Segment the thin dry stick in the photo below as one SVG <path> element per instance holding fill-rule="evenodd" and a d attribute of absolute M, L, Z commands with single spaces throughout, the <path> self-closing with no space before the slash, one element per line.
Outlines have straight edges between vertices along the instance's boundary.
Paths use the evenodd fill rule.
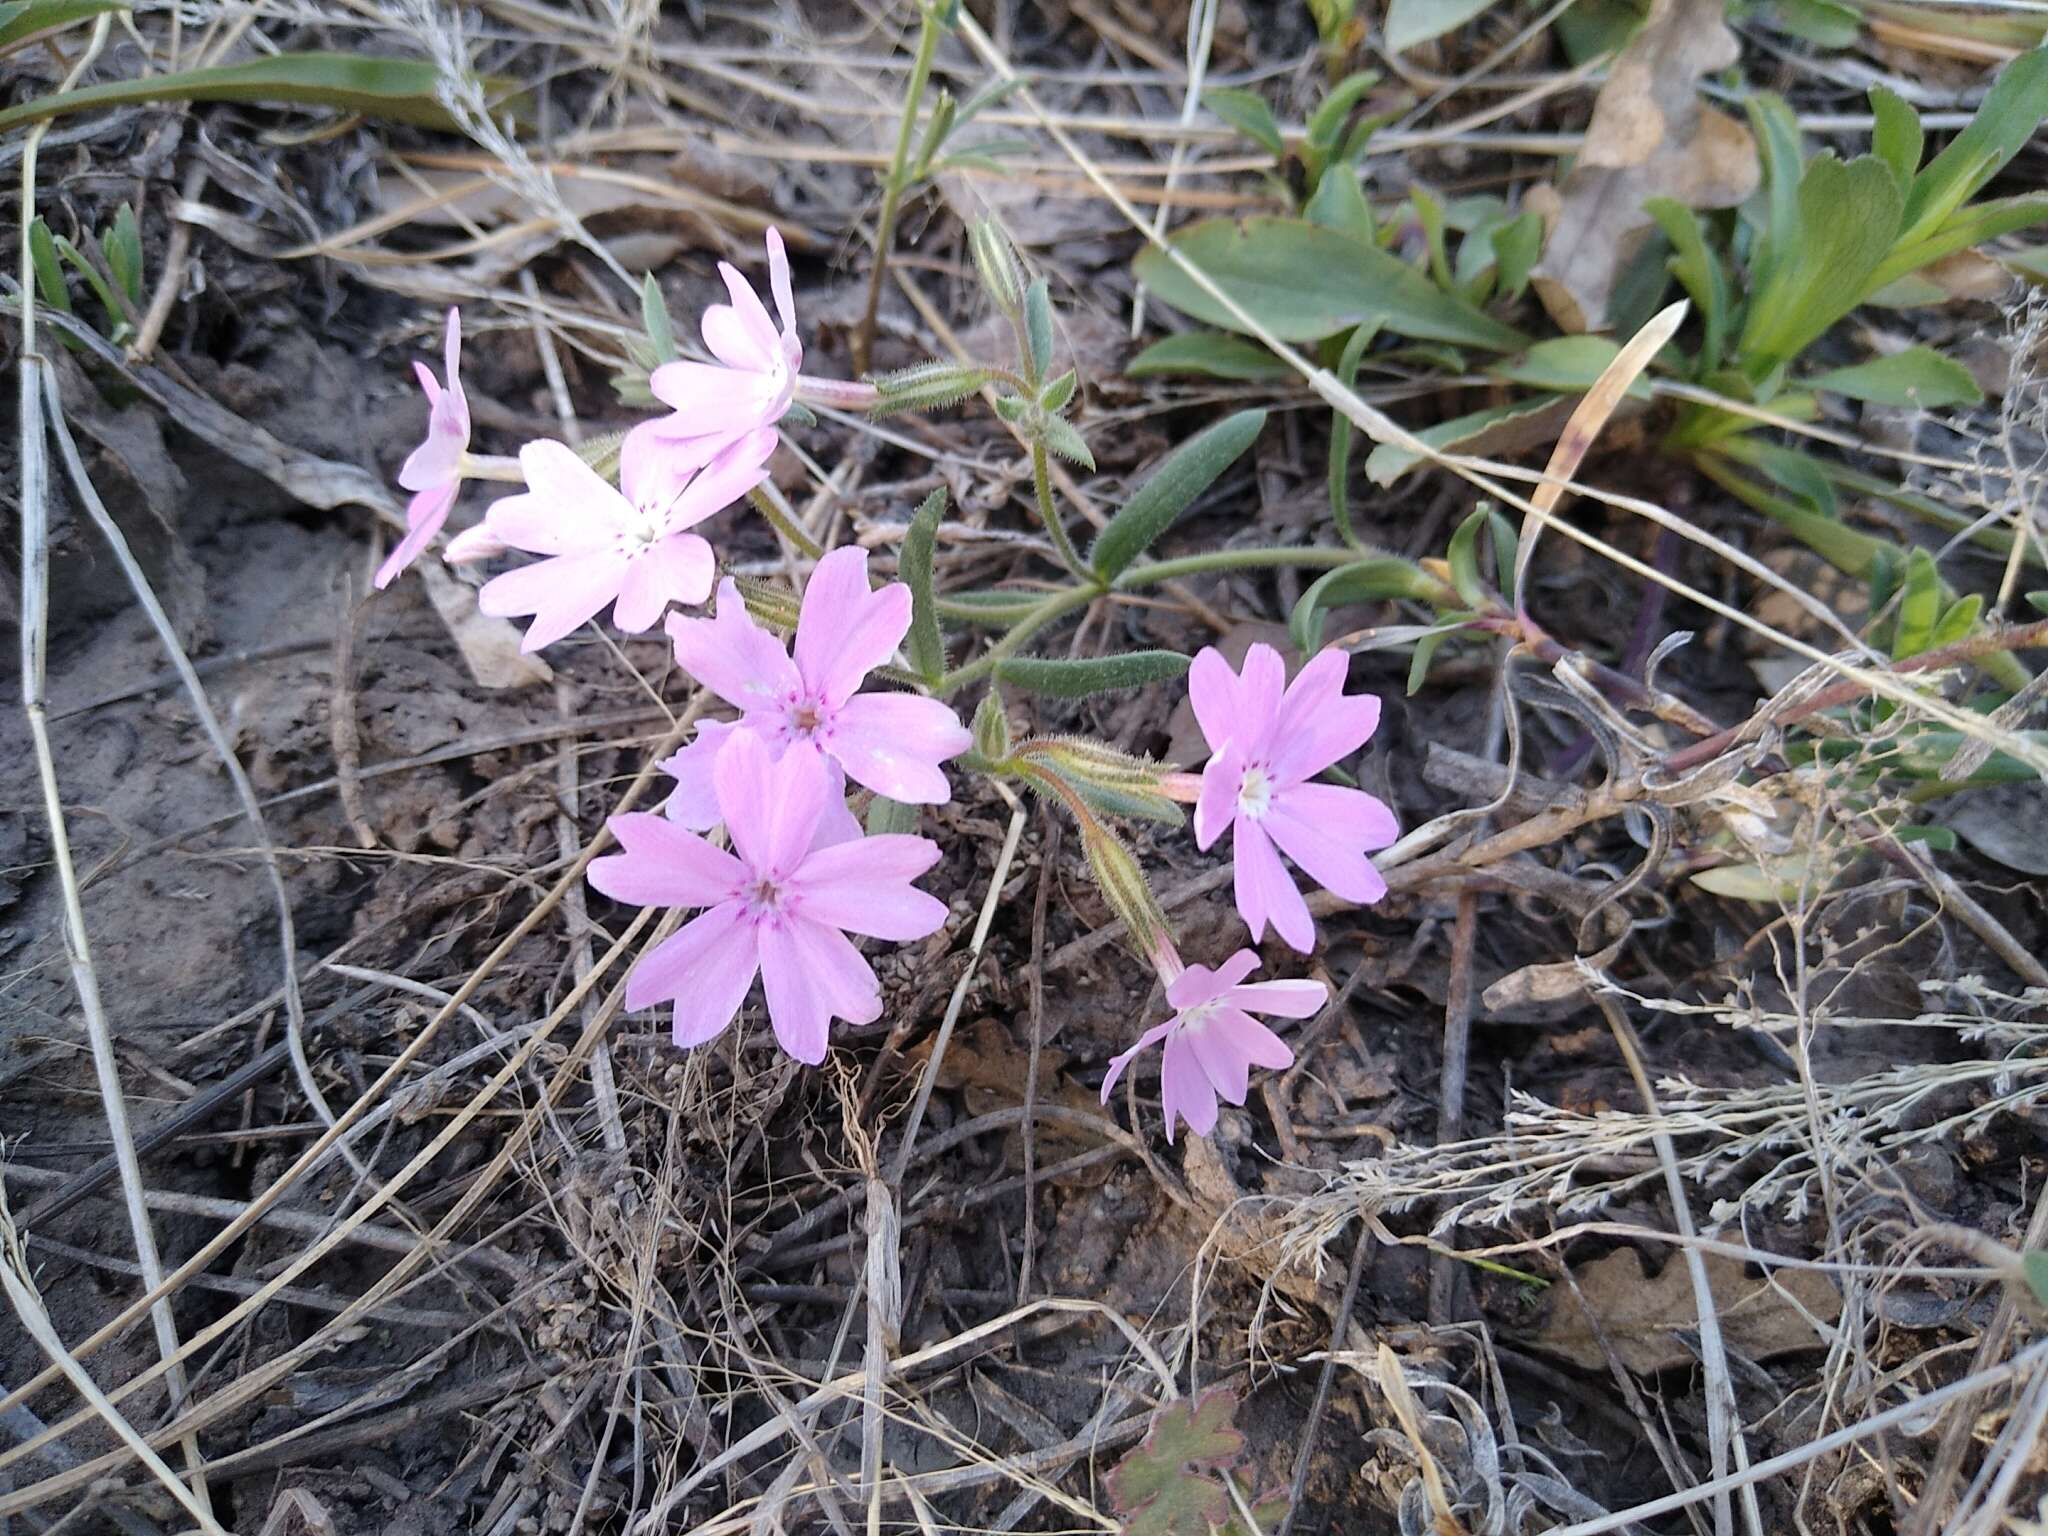
<path fill-rule="evenodd" d="M 1220 4 L 1215 0 L 1194 0 L 1188 22 L 1187 69 L 1178 121 L 1184 129 L 1192 124 L 1200 101 L 1211 54 Z M 1163 239 L 1178 180 L 1185 163 L 1189 141 L 1184 137 L 1174 139 L 1159 202 L 1148 235 L 1155 242 Z M 1135 343 L 1143 331 L 1148 290 L 1140 283 L 1132 304 L 1130 337 Z"/>
<path fill-rule="evenodd" d="M 1469 888 L 1459 893 L 1451 940 L 1450 975 L 1445 1004 L 1444 1041 L 1437 1140 L 1439 1145 L 1455 1142 L 1462 1136 L 1463 1106 L 1467 1082 L 1472 1012 L 1472 994 L 1478 894 Z M 1428 1293 L 1428 1314 L 1431 1322 L 1439 1327 L 1450 1320 L 1453 1292 L 1459 1271 L 1448 1257 L 1433 1254 Z"/>
<path fill-rule="evenodd" d="M 1731 1449 L 1738 1474 L 1749 1471 L 1749 1461 L 1718 1314 L 1703 1255 L 1689 1245 L 1683 1251 L 1697 1312 L 1713 1477 L 1717 1481 L 1725 1475 Z M 1658 1120 L 1662 1113 L 1643 1059 L 1640 1041 L 1620 1002 L 1602 992 L 1596 994 L 1649 1116 Z M 1659 1128 L 1651 1137 L 1663 1169 L 1675 1226 L 1682 1237 L 1697 1236 L 1674 1145 L 1668 1132 Z M 1763 1536 L 1762 1521 L 1753 1483 L 1740 1484 L 1745 1522 L 1752 1536 Z M 1726 1489 L 1715 1494 L 1715 1529 L 1722 1536 L 1733 1531 L 1732 1512 Z"/>
<path fill-rule="evenodd" d="M 1016 1300 L 1020 1303 L 1026 1299 L 1031 1284 L 1036 1234 L 1035 1182 L 1036 1166 L 1035 1108 L 1040 1074 L 1044 1026 L 1044 946 L 1048 901 L 1060 844 L 1062 823 L 1048 812 L 1046 831 L 1040 847 L 1040 869 L 1034 898 L 1029 983 L 1029 1055 L 1021 1121 L 1024 1205 L 1022 1247 Z"/>
<path fill-rule="evenodd" d="M 22 351 L 18 375 L 20 490 L 23 549 L 20 625 L 23 696 L 63 902 L 67 955 L 88 1032 L 99 1091 L 119 1169 L 131 1234 L 146 1289 L 154 1293 L 162 1283 L 162 1267 L 142 1189 L 142 1178 L 130 1128 L 111 1029 L 101 999 L 48 731 L 46 691 L 50 489 L 41 374 L 48 366 L 36 349 L 37 310 L 29 232 L 34 217 L 37 153 L 48 122 L 33 127 L 24 145 L 20 207 L 19 272 Z M 159 1352 L 167 1362 L 177 1360 L 180 1345 L 168 1297 L 156 1300 L 149 1311 Z M 112 18 L 103 14 L 57 93 L 69 92 L 104 49 Z M 188 1499 L 210 1523 L 210 1509 L 196 1437 L 187 1439 L 182 1450 L 193 1479 Z M 174 1408 L 183 1400 L 186 1385 L 183 1369 L 172 1367 L 166 1387 Z M 52 1357 L 66 1375 L 78 1369 L 75 1359 Z"/>

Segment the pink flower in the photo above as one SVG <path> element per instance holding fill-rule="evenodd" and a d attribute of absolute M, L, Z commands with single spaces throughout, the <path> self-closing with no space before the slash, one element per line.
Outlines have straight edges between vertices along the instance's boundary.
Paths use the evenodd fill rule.
<path fill-rule="evenodd" d="M 792 660 L 779 639 L 753 621 L 734 582 L 722 583 L 713 620 L 671 616 L 667 625 L 680 667 L 743 714 L 731 736 L 754 735 L 776 756 L 795 744 L 813 745 L 864 787 L 902 803 L 937 804 L 951 799 L 941 762 L 966 750 L 973 740 L 951 709 L 940 701 L 906 693 L 856 693 L 869 672 L 892 657 L 911 621 L 911 593 L 901 582 L 870 590 L 864 550 L 845 546 L 826 555 L 812 571 L 803 597 Z M 706 745 L 702 727 L 696 743 L 665 765 L 684 782 L 677 793 L 703 812 L 702 775 L 723 750 Z"/>
<path fill-rule="evenodd" d="M 759 972 L 772 1027 L 784 1051 L 813 1066 L 825 1056 L 830 1019 L 869 1024 L 882 1012 L 878 980 L 846 932 L 900 943 L 925 937 L 944 924 L 946 905 L 910 884 L 940 858 L 936 843 L 918 836 L 882 835 L 820 845 L 817 834 L 831 804 L 830 775 L 816 752 L 802 747 L 773 758 L 767 744 L 740 730 L 724 745 L 714 768 L 715 792 L 734 851 L 728 853 L 658 814 L 634 813 L 613 817 L 608 825 L 625 851 L 592 861 L 588 879 L 601 893 L 631 904 L 707 909 L 639 959 L 627 981 L 625 1004 L 631 1010 L 674 1001 L 674 1041 L 685 1048 L 713 1039 L 733 1020 Z"/>
<path fill-rule="evenodd" d="M 1172 1142 L 1177 1117 L 1199 1135 L 1209 1135 L 1216 1122 L 1218 1096 L 1236 1106 L 1246 1102 L 1251 1065 L 1281 1070 L 1293 1064 L 1292 1049 L 1250 1014 L 1307 1019 L 1323 1005 L 1328 989 L 1314 980 L 1277 980 L 1246 984 L 1245 979 L 1260 964 L 1256 952 L 1248 948 L 1239 950 L 1217 971 L 1196 964 L 1170 977 L 1166 998 L 1176 1011 L 1168 1021 L 1144 1033 L 1132 1047 L 1112 1061 L 1101 1092 L 1104 1104 L 1125 1069 L 1139 1053 L 1163 1040 L 1161 1092 L 1168 1141 Z"/>
<path fill-rule="evenodd" d="M 639 633 L 654 625 L 670 602 L 700 605 L 710 593 L 716 565 L 708 542 L 686 530 L 718 512 L 767 477 L 766 460 L 776 444 L 772 431 L 744 434 L 707 463 L 683 447 L 650 434 L 644 426 L 629 433 L 621 451 L 620 488 L 614 488 L 567 446 L 547 439 L 526 444 L 518 456 L 529 490 L 494 502 L 485 517 L 489 537 L 505 545 L 548 557 L 488 581 L 478 596 L 481 611 L 496 616 L 534 615 L 521 649 L 533 652 L 567 635 L 614 601 L 613 621 L 625 631 Z"/>
<path fill-rule="evenodd" d="M 793 401 L 804 352 L 796 333 L 789 264 L 779 232 L 771 227 L 766 235 L 771 287 L 781 324 L 780 334 L 755 291 L 734 267 L 721 261 L 719 268 L 733 302 L 707 308 L 700 323 L 704 344 L 718 361 L 717 365 L 678 360 L 656 368 L 650 377 L 651 392 L 677 414 L 649 425 L 672 440 L 724 440 L 777 423 Z"/>
<path fill-rule="evenodd" d="M 1206 851 L 1228 825 L 1234 830 L 1235 902 L 1255 942 L 1262 940 L 1268 919 L 1287 944 L 1304 954 L 1314 946 L 1314 926 L 1308 907 L 1278 854 L 1283 853 L 1319 884 L 1348 901 L 1371 904 L 1385 895 L 1387 885 L 1366 854 L 1394 842 L 1399 831 L 1392 809 L 1369 793 L 1310 780 L 1363 745 L 1379 724 L 1380 702 L 1374 695 L 1344 696 L 1348 658 L 1342 650 L 1325 650 L 1307 663 L 1289 686 L 1281 657 L 1271 646 L 1250 646 L 1240 677 L 1214 648 L 1205 648 L 1194 660 L 1189 679 L 1191 704 L 1213 754 L 1204 771 L 1194 819 L 1198 846 Z"/>
<path fill-rule="evenodd" d="M 717 800 L 714 767 L 719 753 L 730 736 L 745 729 L 739 723 L 702 719 L 690 744 L 657 766 L 676 781 L 675 788 L 661 809 L 673 822 L 692 831 L 707 831 L 719 823 L 721 815 Z M 857 839 L 863 835 L 863 828 L 846 803 L 845 774 L 836 760 L 824 760 L 830 779 L 830 793 L 814 846 Z"/>
<path fill-rule="evenodd" d="M 460 331 L 459 310 L 451 308 L 447 315 L 444 345 L 445 389 L 424 363 L 414 361 L 416 375 L 430 407 L 427 437 L 409 454 L 398 475 L 399 486 L 414 493 L 407 510 L 408 531 L 376 573 L 374 586 L 382 590 L 413 562 L 443 526 L 461 488 L 463 459 L 469 445 L 471 425 L 467 401 L 459 377 Z"/>

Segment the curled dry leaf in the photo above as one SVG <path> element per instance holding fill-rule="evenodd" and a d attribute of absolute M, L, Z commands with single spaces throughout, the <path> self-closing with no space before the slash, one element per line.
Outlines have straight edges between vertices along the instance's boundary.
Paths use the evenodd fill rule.
<path fill-rule="evenodd" d="M 1702 103 L 1697 91 L 1701 76 L 1736 62 L 1738 47 L 1719 0 L 1654 0 L 1648 19 L 1620 54 L 1597 98 L 1583 148 L 1573 169 L 1556 190 L 1545 255 L 1531 275 L 1539 296 L 1554 320 L 1569 333 L 1603 329 L 1616 278 L 1655 224 L 1642 206 L 1649 197 L 1669 197 L 1695 209 L 1738 205 L 1756 188 L 1761 173 L 1756 144 L 1744 124 Z"/>

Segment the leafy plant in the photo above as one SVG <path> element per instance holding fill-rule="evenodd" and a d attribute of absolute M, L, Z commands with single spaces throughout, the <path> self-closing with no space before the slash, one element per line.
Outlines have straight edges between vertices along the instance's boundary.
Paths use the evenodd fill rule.
<path fill-rule="evenodd" d="M 117 346 L 129 340 L 135 329 L 128 316 L 139 311 L 143 303 L 144 263 L 139 227 L 132 207 L 123 203 L 112 222 L 90 242 L 99 253 L 97 261 L 67 237 L 53 234 L 44 218 L 36 218 L 29 229 L 29 248 L 39 299 L 51 308 L 69 314 L 74 312 L 65 272 L 67 266 L 84 281 L 105 313 L 104 335 Z"/>
<path fill-rule="evenodd" d="M 1157 1412 L 1146 1438 L 1111 1471 L 1108 1481 L 1113 1504 L 1123 1520 L 1123 1536 L 1250 1536 L 1223 1482 L 1243 1456 L 1246 1441 L 1233 1422 L 1239 1402 L 1229 1387 L 1211 1387 L 1196 1400 L 1177 1400 Z M 1285 1493 L 1267 1495 L 1249 1506 L 1261 1532 L 1275 1529 L 1286 1510 Z"/>

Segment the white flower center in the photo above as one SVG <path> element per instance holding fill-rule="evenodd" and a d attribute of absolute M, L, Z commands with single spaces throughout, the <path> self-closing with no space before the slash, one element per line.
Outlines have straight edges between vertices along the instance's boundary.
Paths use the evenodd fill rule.
<path fill-rule="evenodd" d="M 1262 818 L 1271 806 L 1273 786 L 1265 767 L 1254 765 L 1247 768 L 1242 775 L 1238 799 L 1238 808 L 1241 813 L 1255 820 Z"/>
<path fill-rule="evenodd" d="M 757 919 L 774 919 L 784 915 L 787 909 L 788 895 L 779 883 L 768 877 L 756 877 L 745 884 L 739 893 L 749 916 Z"/>

